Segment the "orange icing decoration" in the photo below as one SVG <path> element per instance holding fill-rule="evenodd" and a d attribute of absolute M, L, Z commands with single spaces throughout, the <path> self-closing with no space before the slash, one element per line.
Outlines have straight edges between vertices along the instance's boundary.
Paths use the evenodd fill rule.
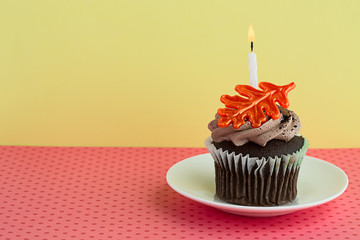
<path fill-rule="evenodd" d="M 240 94 L 236 96 L 222 95 L 220 101 L 225 104 L 226 108 L 219 108 L 217 112 L 220 117 L 218 121 L 218 127 L 228 127 L 232 122 L 233 128 L 237 129 L 242 125 L 246 123 L 245 120 L 248 120 L 253 128 L 259 127 L 267 121 L 266 115 L 270 117 L 274 120 L 280 118 L 281 115 L 279 110 L 276 105 L 276 101 L 283 108 L 289 108 L 289 101 L 287 97 L 288 92 L 295 88 L 295 82 L 283 86 L 279 86 L 266 82 L 261 82 L 259 85 L 260 90 L 254 88 L 248 85 L 236 85 L 235 90 Z M 266 116 L 264 113 L 265 110 Z"/>

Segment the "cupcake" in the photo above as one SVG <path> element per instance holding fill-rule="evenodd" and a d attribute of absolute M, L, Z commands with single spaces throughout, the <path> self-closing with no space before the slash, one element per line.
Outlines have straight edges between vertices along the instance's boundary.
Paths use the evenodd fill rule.
<path fill-rule="evenodd" d="M 299 135 L 300 127 L 299 117 L 292 111 L 288 110 L 289 104 L 287 96 L 289 91 L 295 88 L 294 82 L 284 86 L 279 86 L 262 81 L 259 85 L 260 90 L 247 85 L 239 85 L 234 89 L 240 94 L 235 96 L 223 95 L 220 100 L 225 104 L 225 108 L 218 109 L 215 119 L 210 122 L 208 126 L 212 136 L 206 139 L 205 144 L 214 160 L 215 170 L 216 196 L 220 199 L 233 204 L 256 206 L 271 206 L 289 203 L 296 199 L 297 191 L 297 181 L 301 163 L 309 146 L 308 142 L 303 136 Z"/>

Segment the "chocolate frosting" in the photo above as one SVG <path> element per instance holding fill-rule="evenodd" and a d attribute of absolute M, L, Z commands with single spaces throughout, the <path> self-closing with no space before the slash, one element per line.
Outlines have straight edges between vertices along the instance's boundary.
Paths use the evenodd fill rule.
<path fill-rule="evenodd" d="M 279 106 L 278 107 L 281 113 L 281 118 L 274 120 L 270 118 L 264 124 L 257 128 L 252 128 L 250 122 L 247 122 L 238 129 L 234 129 L 231 125 L 225 128 L 220 128 L 218 125 L 218 120 L 220 116 L 216 113 L 215 119 L 209 123 L 208 127 L 211 132 L 211 137 L 214 142 L 231 141 L 237 146 L 241 146 L 250 141 L 257 144 L 261 146 L 265 146 L 267 142 L 273 139 L 283 140 L 287 142 L 291 140 L 295 135 L 299 133 L 301 127 L 299 118 L 294 112 Z"/>

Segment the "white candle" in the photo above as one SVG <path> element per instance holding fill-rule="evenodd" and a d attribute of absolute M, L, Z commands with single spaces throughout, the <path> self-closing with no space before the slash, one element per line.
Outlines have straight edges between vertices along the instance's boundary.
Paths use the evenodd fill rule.
<path fill-rule="evenodd" d="M 248 37 L 249 42 L 251 42 L 251 53 L 248 54 L 249 73 L 249 80 L 250 86 L 251 86 L 257 89 L 258 88 L 257 71 L 257 64 L 256 55 L 253 51 L 253 42 L 255 41 L 255 37 L 254 30 L 252 24 L 249 26 Z"/>
<path fill-rule="evenodd" d="M 256 54 L 253 52 L 252 52 L 248 54 L 249 72 L 249 80 L 250 86 L 255 87 L 253 88 L 258 88 L 257 71 L 257 65 Z"/>

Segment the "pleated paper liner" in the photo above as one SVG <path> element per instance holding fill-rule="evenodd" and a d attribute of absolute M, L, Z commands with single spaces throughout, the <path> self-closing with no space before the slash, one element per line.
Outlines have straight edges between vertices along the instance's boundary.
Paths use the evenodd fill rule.
<path fill-rule="evenodd" d="M 205 144 L 214 160 L 215 168 L 216 196 L 220 199 L 234 204 L 254 206 L 268 206 L 281 205 L 295 200 L 297 193 L 297 181 L 301 163 L 307 151 L 309 145 L 308 141 L 304 138 L 304 144 L 302 148 L 292 154 L 264 158 L 252 157 L 248 155 L 230 153 L 226 150 L 221 149 L 216 149 L 212 142 L 211 136 L 205 140 Z"/>

